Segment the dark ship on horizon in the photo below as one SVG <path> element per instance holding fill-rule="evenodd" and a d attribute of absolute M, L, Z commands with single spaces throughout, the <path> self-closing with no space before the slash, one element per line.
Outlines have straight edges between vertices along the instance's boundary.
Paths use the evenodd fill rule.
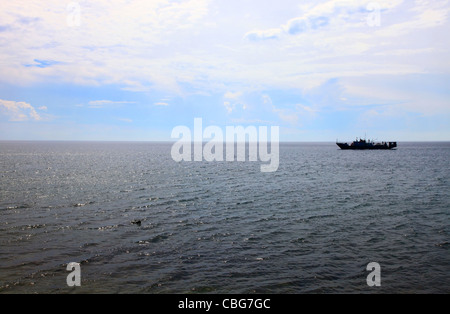
<path fill-rule="evenodd" d="M 375 143 L 374 141 L 363 139 L 356 139 L 356 140 L 351 143 L 351 144 L 339 142 L 335 143 L 343 150 L 389 150 L 393 149 L 397 147 L 397 142 L 387 142 Z"/>

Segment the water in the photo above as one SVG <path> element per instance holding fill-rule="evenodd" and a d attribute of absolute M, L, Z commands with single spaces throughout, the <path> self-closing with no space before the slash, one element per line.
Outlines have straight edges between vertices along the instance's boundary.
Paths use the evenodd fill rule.
<path fill-rule="evenodd" d="M 342 151 L 333 143 L 305 144 L 280 144 L 280 167 L 276 173 L 260 173 L 260 162 L 173 162 L 170 153 L 171 144 L 162 143 L 17 142 L 0 142 L 0 293 L 374 293 L 450 293 L 449 216 L 449 175 L 450 143 L 400 143 L 396 151 Z M 81 262 L 81 287 L 68 287 L 66 265 L 71 262 Z M 366 265 L 375 261 L 381 265 L 381 288 L 368 287 Z"/>

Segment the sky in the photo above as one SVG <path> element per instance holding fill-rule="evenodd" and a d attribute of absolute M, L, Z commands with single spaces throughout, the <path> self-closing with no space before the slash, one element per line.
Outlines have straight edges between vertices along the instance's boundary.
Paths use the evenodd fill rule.
<path fill-rule="evenodd" d="M 73 140 L 162 141 L 171 140 L 172 129 L 180 125 L 193 128 L 195 118 L 203 118 L 203 126 L 280 126 L 280 141 L 348 141 L 364 136 L 381 141 L 450 141 L 450 0 L 381 0 L 377 1 L 323 0 L 278 0 L 117 0 L 75 1 L 53 0 L 16 0 L 1 2 L 0 10 L 0 140 Z"/>

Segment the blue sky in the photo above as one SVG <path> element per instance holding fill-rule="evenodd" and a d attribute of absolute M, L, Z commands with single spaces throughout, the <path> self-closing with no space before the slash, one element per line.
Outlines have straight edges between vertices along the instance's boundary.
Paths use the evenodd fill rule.
<path fill-rule="evenodd" d="M 450 4 L 448 0 L 332 1 L 210 0 L 92 1 L 26 1 L 2 2 L 0 18 L 0 140 L 170 140 L 171 130 L 178 125 L 193 127 L 194 117 L 203 117 L 203 125 L 253 125 L 280 126 L 280 141 L 318 141 L 351 140 L 365 135 L 380 140 L 450 140 Z"/>

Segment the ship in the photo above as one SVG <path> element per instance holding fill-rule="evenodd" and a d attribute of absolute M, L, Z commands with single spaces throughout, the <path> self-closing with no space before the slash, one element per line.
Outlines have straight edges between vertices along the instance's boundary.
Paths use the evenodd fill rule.
<path fill-rule="evenodd" d="M 356 140 L 351 143 L 351 144 L 339 142 L 335 143 L 343 150 L 389 150 L 393 149 L 397 147 L 397 142 L 381 142 L 375 143 L 374 141 L 363 139 L 356 139 Z"/>

